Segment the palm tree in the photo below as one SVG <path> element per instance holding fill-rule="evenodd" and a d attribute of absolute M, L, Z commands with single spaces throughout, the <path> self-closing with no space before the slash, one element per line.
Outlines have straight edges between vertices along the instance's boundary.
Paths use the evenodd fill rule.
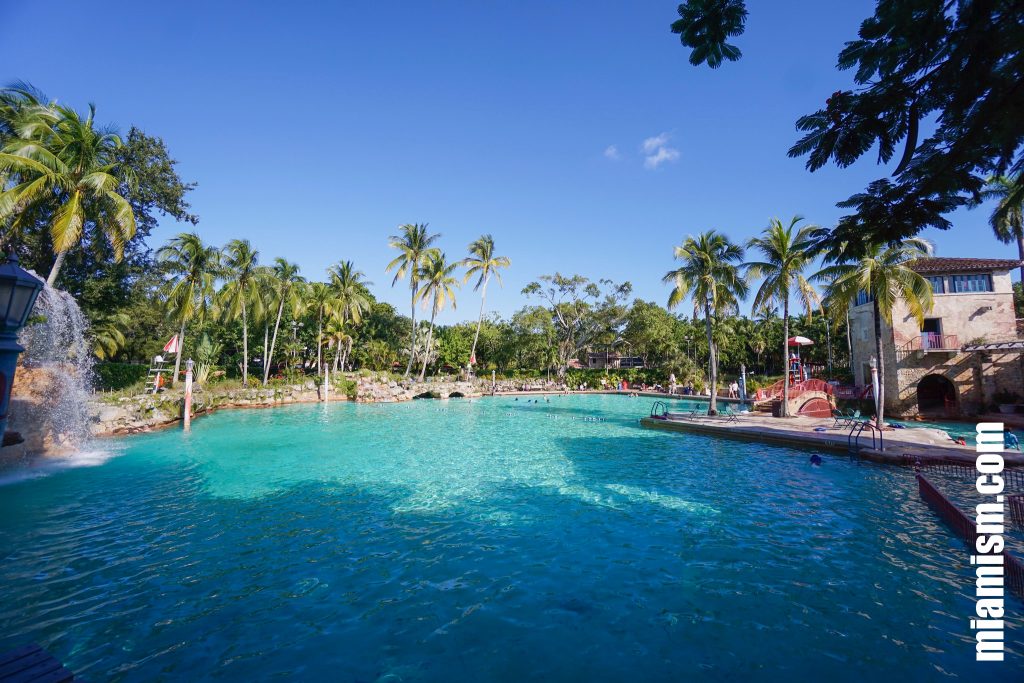
<path fill-rule="evenodd" d="M 419 269 L 429 255 L 438 253 L 437 248 L 430 246 L 442 235 L 438 234 L 430 235 L 427 230 L 427 224 L 406 224 L 399 227 L 400 234 L 389 238 L 390 246 L 400 251 L 400 255 L 391 261 L 386 268 L 386 273 L 395 270 L 392 286 L 408 274 L 410 278 L 412 332 L 410 349 L 415 350 L 416 324 L 416 301 L 419 288 Z M 409 377 L 414 359 L 411 351 L 404 377 Z"/>
<path fill-rule="evenodd" d="M 763 279 L 754 299 L 753 308 L 757 310 L 774 302 L 781 303 L 783 311 L 783 350 L 784 366 L 783 397 L 780 415 L 784 417 L 788 415 L 790 376 L 788 364 L 789 314 L 790 296 L 795 293 L 803 305 L 809 321 L 815 306 L 820 307 L 820 298 L 803 274 L 814 258 L 813 233 L 820 228 L 813 225 L 805 225 L 797 229 L 797 224 L 804 219 L 795 215 L 786 227 L 779 218 L 772 218 L 760 237 L 750 239 L 746 247 L 760 252 L 764 260 L 747 262 L 748 277 Z"/>
<path fill-rule="evenodd" d="M 131 325 L 131 319 L 127 314 L 122 312 L 99 314 L 90 321 L 89 329 L 94 355 L 101 361 L 112 359 L 126 343 L 126 339 L 123 330 Z"/>
<path fill-rule="evenodd" d="M 316 364 L 318 377 L 322 372 L 322 353 L 324 318 L 332 314 L 337 304 L 337 298 L 334 290 L 328 283 L 320 282 L 312 282 L 305 290 L 307 307 L 315 313 L 317 320 L 317 357 Z"/>
<path fill-rule="evenodd" d="M 347 323 L 360 324 L 363 315 L 370 310 L 372 304 L 368 289 L 373 284 L 365 279 L 365 274 L 357 269 L 352 261 L 342 261 L 331 267 L 328 272 L 330 276 L 340 321 L 343 326 Z M 348 342 L 350 350 L 353 339 L 349 336 Z"/>
<path fill-rule="evenodd" d="M 459 263 L 447 263 L 445 254 L 436 250 L 430 250 L 418 271 L 418 280 L 425 282 L 416 295 L 425 307 L 429 303 L 431 310 L 430 326 L 419 380 L 424 381 L 432 339 L 436 314 L 442 310 L 449 301 L 453 309 L 457 307 L 454 288 L 459 286 L 458 279 L 452 276 Z"/>
<path fill-rule="evenodd" d="M 894 309 L 899 301 L 903 301 L 919 324 L 923 326 L 924 316 L 933 306 L 932 288 L 927 280 L 912 269 L 911 265 L 914 260 L 931 256 L 934 248 L 927 240 L 913 237 L 893 246 L 873 244 L 867 246 L 864 256 L 854 262 L 833 264 L 824 268 L 812 277 L 816 280 L 827 282 L 826 301 L 829 306 L 849 307 L 862 291 L 872 300 L 879 388 L 879 404 L 875 423 L 880 429 L 883 425 L 884 389 L 884 357 L 882 351 L 882 321 L 891 326 Z"/>
<path fill-rule="evenodd" d="M 335 313 L 327 322 L 325 326 L 325 330 L 328 342 L 328 346 L 337 346 L 334 358 L 333 368 L 333 372 L 337 373 L 339 369 L 339 363 L 342 371 L 344 371 L 347 358 L 351 351 L 353 340 L 339 314 Z"/>
<path fill-rule="evenodd" d="M 1003 176 L 996 176 L 989 178 L 986 188 L 982 192 L 982 199 L 996 199 L 998 203 L 990 218 L 990 224 L 997 239 L 1006 245 L 1016 241 L 1021 262 L 1021 281 L 1024 282 L 1024 172 L 1014 178 Z"/>
<path fill-rule="evenodd" d="M 177 382 L 187 324 L 194 319 L 202 319 L 209 310 L 215 290 L 215 282 L 220 272 L 221 252 L 215 247 L 205 245 L 197 233 L 180 233 L 157 251 L 157 260 L 172 274 L 172 279 L 168 282 L 167 307 L 172 318 L 180 323 L 174 373 L 171 382 Z"/>
<path fill-rule="evenodd" d="M 223 314 L 226 320 L 235 320 L 241 317 L 242 325 L 243 357 L 242 373 L 244 384 L 248 384 L 249 355 L 248 350 L 250 309 L 256 302 L 259 296 L 259 253 L 246 239 L 231 240 L 224 248 L 223 253 L 224 276 L 226 280 L 219 296 Z"/>
<path fill-rule="evenodd" d="M 269 351 L 265 351 L 265 356 L 263 384 L 265 385 L 269 382 L 270 363 L 275 351 L 281 319 L 286 306 L 293 309 L 298 308 L 300 297 L 300 288 L 305 279 L 299 275 L 299 266 L 277 256 L 271 269 L 270 282 L 271 290 L 270 294 L 277 305 L 277 312 Z"/>
<path fill-rule="evenodd" d="M 470 244 L 468 248 L 469 256 L 461 261 L 459 265 L 468 268 L 463 281 L 463 285 L 475 276 L 479 276 L 473 291 L 481 290 L 481 304 L 478 322 L 470 354 L 470 364 L 476 364 L 475 352 L 480 334 L 485 306 L 487 284 L 492 274 L 501 286 L 500 268 L 506 268 L 510 266 L 510 258 L 494 255 L 494 242 L 491 234 L 486 234 Z"/>
<path fill-rule="evenodd" d="M 116 261 L 122 259 L 125 245 L 135 236 L 136 224 L 132 206 L 117 190 L 122 182 L 126 180 L 116 162 L 116 152 L 123 142 L 111 129 L 96 128 L 94 121 L 95 108 L 90 104 L 88 116 L 83 119 L 73 108 L 52 104 L 43 109 L 36 107 L 36 125 L 21 126 L 14 137 L 10 137 L 0 152 L 0 176 L 14 179 L 11 185 L 0 193 L 0 221 L 11 219 L 31 206 L 42 203 L 54 203 L 49 229 L 56 258 L 46 281 L 52 286 L 56 280 L 67 253 L 81 241 L 88 215 L 111 243 Z"/>
<path fill-rule="evenodd" d="M 704 314 L 706 335 L 709 351 L 710 397 L 708 415 L 717 414 L 717 389 L 718 361 L 713 336 L 713 318 L 721 313 L 735 311 L 739 300 L 747 295 L 747 285 L 740 272 L 739 264 L 743 258 L 743 249 L 715 230 L 711 230 L 696 236 L 687 236 L 682 245 L 674 247 L 674 257 L 684 263 L 680 268 L 667 272 L 662 281 L 674 285 L 668 301 L 668 308 L 673 309 L 689 295 L 693 299 L 695 317 L 699 310 Z"/>

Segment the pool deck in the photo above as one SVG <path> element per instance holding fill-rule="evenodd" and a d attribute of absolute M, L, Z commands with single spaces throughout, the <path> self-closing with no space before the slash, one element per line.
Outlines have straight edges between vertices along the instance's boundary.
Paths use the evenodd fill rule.
<path fill-rule="evenodd" d="M 648 428 L 687 433 L 695 433 L 751 442 L 757 442 L 850 454 L 848 428 L 833 428 L 833 418 L 813 418 L 803 416 L 780 418 L 755 413 L 739 415 L 736 422 L 727 422 L 721 417 L 703 417 L 669 420 L 644 417 L 640 419 L 641 426 Z M 873 461 L 891 464 L 907 464 L 904 455 L 939 457 L 974 463 L 976 452 L 973 446 L 961 446 L 951 442 L 948 436 L 939 430 L 924 428 L 887 430 L 884 434 L 884 450 L 872 449 L 870 432 L 864 432 L 860 439 L 859 457 Z M 1015 451 L 1004 451 L 1003 455 L 1006 466 L 1024 466 L 1024 455 Z M 824 432 L 814 432 L 815 427 L 824 427 Z"/>

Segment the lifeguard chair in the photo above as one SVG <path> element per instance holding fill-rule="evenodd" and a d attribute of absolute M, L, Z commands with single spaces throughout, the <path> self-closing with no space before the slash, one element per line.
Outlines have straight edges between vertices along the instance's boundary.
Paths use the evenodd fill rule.
<path fill-rule="evenodd" d="M 162 389 L 166 381 L 165 376 L 169 371 L 166 367 L 166 362 L 162 355 L 156 355 L 148 372 L 146 384 L 146 393 L 156 394 Z"/>

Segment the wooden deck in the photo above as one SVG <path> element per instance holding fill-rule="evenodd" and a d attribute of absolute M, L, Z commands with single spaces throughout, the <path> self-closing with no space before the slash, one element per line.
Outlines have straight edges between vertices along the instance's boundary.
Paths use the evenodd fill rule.
<path fill-rule="evenodd" d="M 64 668 L 62 664 L 39 646 L 35 644 L 30 644 L 5 653 L 0 654 L 0 683 L 63 683 L 67 681 L 72 681 L 76 678 L 72 672 Z"/>

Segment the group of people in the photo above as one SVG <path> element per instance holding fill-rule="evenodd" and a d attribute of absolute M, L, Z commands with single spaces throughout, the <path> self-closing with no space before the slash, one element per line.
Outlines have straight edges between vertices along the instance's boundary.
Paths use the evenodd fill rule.
<path fill-rule="evenodd" d="M 741 398 L 740 393 L 740 384 L 735 380 L 728 386 L 727 398 Z M 681 387 L 678 393 L 688 396 L 697 394 L 691 379 L 685 386 Z M 673 372 L 669 377 L 669 382 L 668 393 L 675 395 L 677 392 L 677 381 Z M 655 388 L 660 390 L 660 387 Z"/>

